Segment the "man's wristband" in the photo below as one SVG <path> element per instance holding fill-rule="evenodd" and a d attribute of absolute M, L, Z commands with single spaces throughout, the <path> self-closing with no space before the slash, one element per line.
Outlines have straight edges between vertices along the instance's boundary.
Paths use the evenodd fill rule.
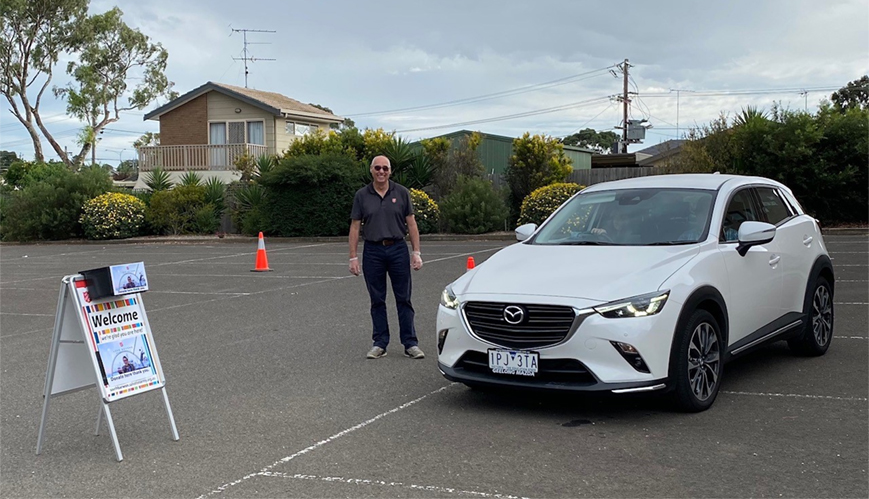
<path fill-rule="evenodd" d="M 351 261 L 359 260 L 358 259 L 358 257 L 354 257 L 352 258 L 348 259 Z"/>
<path fill-rule="evenodd" d="M 421 256 L 421 252 L 419 251 L 413 251 L 412 254 L 416 256 Z"/>

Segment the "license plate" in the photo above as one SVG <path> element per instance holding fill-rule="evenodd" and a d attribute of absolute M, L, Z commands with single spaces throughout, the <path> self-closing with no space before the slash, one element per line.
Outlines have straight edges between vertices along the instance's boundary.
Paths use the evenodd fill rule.
<path fill-rule="evenodd" d="M 538 352 L 508 350 L 500 349 L 488 349 L 489 366 L 493 373 L 527 376 L 533 376 L 538 372 L 539 356 Z"/>

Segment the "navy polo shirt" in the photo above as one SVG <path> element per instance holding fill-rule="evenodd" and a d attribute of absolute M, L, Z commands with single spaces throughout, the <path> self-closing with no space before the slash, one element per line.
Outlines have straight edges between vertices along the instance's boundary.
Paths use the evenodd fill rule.
<path fill-rule="evenodd" d="M 408 189 L 401 185 L 389 180 L 389 188 L 383 197 L 375 190 L 373 182 L 358 190 L 355 194 L 351 214 L 351 220 L 362 220 L 362 236 L 365 241 L 378 242 L 387 239 L 403 239 L 407 233 L 406 217 L 413 214 L 413 207 Z"/>

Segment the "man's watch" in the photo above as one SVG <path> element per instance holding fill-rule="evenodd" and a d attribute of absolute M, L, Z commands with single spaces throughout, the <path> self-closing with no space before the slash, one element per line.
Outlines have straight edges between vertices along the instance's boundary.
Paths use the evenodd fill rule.
<path fill-rule="evenodd" d="M 419 251 L 413 251 L 412 254 L 416 256 L 421 256 L 421 252 Z"/>

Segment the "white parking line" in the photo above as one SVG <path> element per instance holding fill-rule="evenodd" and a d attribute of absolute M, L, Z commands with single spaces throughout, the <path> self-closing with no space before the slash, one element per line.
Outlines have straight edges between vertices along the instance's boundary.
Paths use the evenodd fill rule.
<path fill-rule="evenodd" d="M 335 483 L 334 482 L 347 484 L 391 487 L 408 489 L 418 491 L 427 491 L 442 494 L 450 494 L 465 495 L 477 497 L 503 499 L 528 499 L 523 496 L 516 496 L 508 494 L 470 491 L 446 487 L 410 484 L 398 482 L 388 482 L 380 480 L 360 479 L 337 477 L 320 476 L 303 474 L 296 474 L 265 472 L 257 474 L 260 476 L 290 479 L 319 481 Z"/>
<path fill-rule="evenodd" d="M 869 302 L 834 302 L 834 305 L 869 305 Z"/>
<path fill-rule="evenodd" d="M 799 398 L 846 401 L 859 401 L 864 402 L 869 401 L 866 397 L 842 397 L 818 395 L 797 394 L 768 393 L 733 391 L 721 391 L 721 393 L 735 395 L 757 396 L 774 397 Z"/>
<path fill-rule="evenodd" d="M 253 477 L 261 475 L 269 471 L 279 465 L 290 461 L 296 458 L 313 451 L 335 440 L 355 431 L 363 428 L 385 417 L 398 412 L 419 402 L 430 396 L 441 392 L 457 384 L 455 382 L 447 385 L 376 416 L 363 422 L 339 432 L 291 455 L 283 458 L 257 472 L 251 473 L 235 481 L 224 484 L 209 492 L 200 496 L 199 499 L 222 493 L 225 490 Z"/>
<path fill-rule="evenodd" d="M 56 315 L 54 314 L 49 314 L 31 313 L 27 313 L 5 312 L 0 312 L 0 315 L 8 315 L 25 316 L 48 317 L 53 317 Z"/>
<path fill-rule="evenodd" d="M 859 336 L 833 336 L 833 338 L 838 339 L 854 339 L 865 340 L 869 339 L 869 337 Z"/>

